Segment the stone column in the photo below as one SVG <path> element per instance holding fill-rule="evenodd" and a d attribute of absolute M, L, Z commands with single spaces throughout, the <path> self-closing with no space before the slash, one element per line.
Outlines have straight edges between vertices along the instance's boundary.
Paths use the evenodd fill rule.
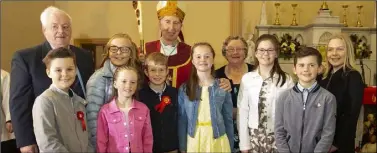
<path fill-rule="evenodd" d="M 242 27 L 242 1 L 231 1 L 230 4 L 230 34 L 233 35 L 241 35 Z"/>

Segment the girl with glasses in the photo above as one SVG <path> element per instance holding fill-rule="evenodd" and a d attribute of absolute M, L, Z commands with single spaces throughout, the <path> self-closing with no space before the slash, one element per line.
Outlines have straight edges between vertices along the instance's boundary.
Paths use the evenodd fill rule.
<path fill-rule="evenodd" d="M 138 60 L 136 46 L 129 35 L 123 33 L 119 33 L 112 36 L 108 42 L 105 47 L 105 57 L 102 64 L 102 67 L 95 72 L 90 78 L 87 84 L 87 98 L 88 104 L 86 108 L 87 112 L 88 122 L 88 127 L 90 130 L 90 141 L 94 147 L 96 145 L 96 141 L 97 119 L 98 113 L 102 105 L 109 102 L 112 94 L 114 93 L 112 86 L 113 79 L 113 75 L 116 68 L 123 66 L 127 66 L 134 67 L 138 71 L 139 75 L 139 82 L 143 82 L 143 78 L 140 76 L 144 76 L 141 70 L 141 65 Z"/>
<path fill-rule="evenodd" d="M 289 89 L 294 85 L 292 78 L 281 69 L 278 61 L 279 47 L 279 43 L 276 37 L 268 34 L 265 34 L 260 36 L 256 42 L 255 63 L 255 67 L 252 71 L 245 74 L 241 80 L 240 90 L 238 94 L 238 114 L 237 123 L 239 127 L 240 147 L 241 152 L 269 153 L 278 151 L 275 145 L 274 130 L 275 105 L 276 99 L 284 90 Z"/>

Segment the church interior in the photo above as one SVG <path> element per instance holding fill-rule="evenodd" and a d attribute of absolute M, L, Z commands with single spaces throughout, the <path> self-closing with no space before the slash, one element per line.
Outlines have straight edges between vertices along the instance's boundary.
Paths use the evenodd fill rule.
<path fill-rule="evenodd" d="M 186 43 L 191 45 L 196 42 L 203 41 L 209 42 L 214 48 L 217 54 L 215 58 L 215 69 L 226 64 L 226 60 L 221 54 L 221 47 L 225 38 L 230 35 L 241 35 L 251 43 L 255 42 L 256 38 L 263 33 L 275 34 L 282 39 L 284 34 L 288 34 L 303 45 L 315 47 L 322 51 L 327 39 L 335 32 L 357 34 L 369 47 L 372 52 L 369 57 L 363 60 L 365 67 L 365 79 L 367 84 L 376 85 L 376 44 L 375 1 L 310 1 L 306 2 L 298 1 L 193 1 L 183 1 L 183 9 L 186 14 L 182 30 Z M 131 1 L 36 1 L 32 2 L 4 1 L 1 5 L 1 65 L 4 70 L 10 70 L 10 63 L 13 52 L 22 48 L 29 47 L 44 40 L 39 17 L 44 8 L 53 5 L 66 11 L 72 18 L 72 44 L 83 47 L 95 52 L 95 59 L 97 69 L 102 59 L 103 46 L 112 35 L 119 32 L 123 32 L 129 34 L 137 45 L 140 46 L 140 35 L 138 31 L 137 22 L 134 9 Z M 158 21 L 156 14 L 156 7 L 157 1 L 142 1 L 142 10 L 143 33 L 144 43 L 159 38 Z M 283 69 L 287 72 L 292 73 L 292 59 L 280 58 Z M 321 14 L 326 17 L 319 18 L 321 7 L 328 7 L 328 12 Z"/>
<path fill-rule="evenodd" d="M 215 70 L 227 64 L 227 60 L 222 55 L 221 50 L 225 37 L 238 35 L 244 37 L 250 46 L 248 50 L 252 56 L 256 39 L 263 34 L 275 34 L 283 44 L 288 39 L 302 45 L 316 48 L 324 55 L 328 41 L 334 33 L 345 33 L 354 37 L 368 54 L 364 57 L 358 57 L 355 62 L 357 70 L 362 73 L 367 86 L 376 86 L 377 82 L 376 59 L 376 1 L 370 1 L 182 1 L 181 9 L 186 13 L 182 30 L 186 43 L 191 45 L 197 42 L 209 42 L 214 48 L 216 53 L 215 60 Z M 71 44 L 90 50 L 93 54 L 96 68 L 100 67 L 104 52 L 104 46 L 112 35 L 120 32 L 129 34 L 138 47 L 141 43 L 159 39 L 160 34 L 156 12 L 157 1 L 141 1 L 142 23 L 143 34 L 140 34 L 132 1 L 1 1 L 1 68 L 10 72 L 13 53 L 18 50 L 36 45 L 44 41 L 40 19 L 41 12 L 48 6 L 55 6 L 67 12 L 72 17 L 72 37 Z M 280 54 L 279 62 L 284 71 L 292 75 L 293 61 L 292 55 Z M 251 57 L 250 62 L 254 62 Z"/>

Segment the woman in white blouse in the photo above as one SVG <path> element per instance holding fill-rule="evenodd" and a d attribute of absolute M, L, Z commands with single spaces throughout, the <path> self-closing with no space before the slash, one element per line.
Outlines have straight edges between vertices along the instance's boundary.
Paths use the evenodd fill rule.
<path fill-rule="evenodd" d="M 255 63 L 255 69 L 252 71 L 247 73 L 242 77 L 240 90 L 238 96 L 238 117 L 237 121 L 238 125 L 240 141 L 239 147 L 242 152 L 249 152 L 247 151 L 262 153 L 277 152 L 274 136 L 274 121 L 275 103 L 277 98 L 281 92 L 294 86 L 292 78 L 282 70 L 278 62 L 279 48 L 279 43 L 276 37 L 265 33 L 264 35 L 260 36 L 256 42 Z"/>

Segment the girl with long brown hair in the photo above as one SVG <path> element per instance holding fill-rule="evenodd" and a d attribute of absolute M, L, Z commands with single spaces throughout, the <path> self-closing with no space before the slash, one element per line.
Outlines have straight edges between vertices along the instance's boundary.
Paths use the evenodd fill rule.
<path fill-rule="evenodd" d="M 190 73 L 189 80 L 179 88 L 178 97 L 179 108 L 178 113 L 178 125 L 179 147 L 181 152 L 231 152 L 233 148 L 233 135 L 232 104 L 231 96 L 229 92 L 227 92 L 219 87 L 219 79 L 216 79 L 214 75 L 214 65 L 213 67 L 215 53 L 211 45 L 207 43 L 197 43 L 192 48 L 191 54 L 193 66 Z"/>
<path fill-rule="evenodd" d="M 277 149 L 275 145 L 274 132 L 274 116 L 276 99 L 282 91 L 291 88 L 294 84 L 292 78 L 282 70 L 279 64 L 278 57 L 280 49 L 278 39 L 274 36 L 269 34 L 265 34 L 260 36 L 256 42 L 255 65 L 253 71 L 246 73 L 241 80 L 240 90 L 238 96 L 238 116 L 237 123 L 239 127 L 240 149 L 243 153 L 248 151 L 261 153 L 270 152 L 277 152 Z"/>

